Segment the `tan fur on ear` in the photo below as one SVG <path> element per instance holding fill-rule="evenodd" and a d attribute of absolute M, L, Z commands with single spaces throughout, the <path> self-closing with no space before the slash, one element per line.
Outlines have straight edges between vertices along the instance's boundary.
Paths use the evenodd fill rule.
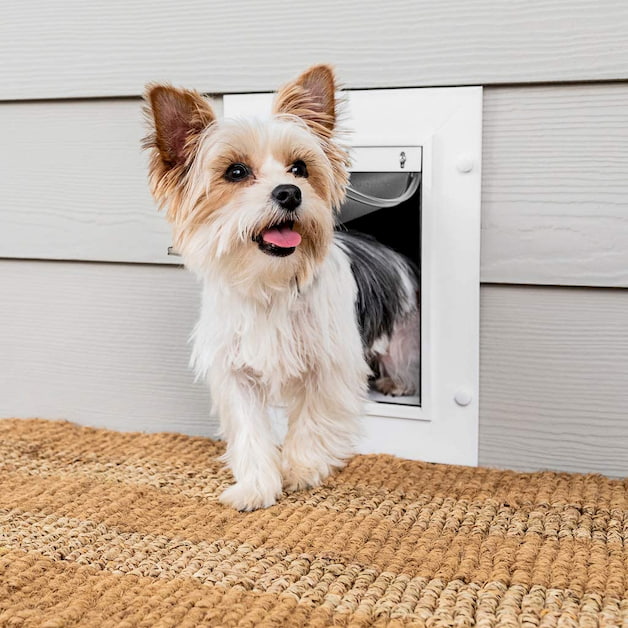
<path fill-rule="evenodd" d="M 337 100 L 336 93 L 338 89 L 333 70 L 330 65 L 316 65 L 307 70 L 295 80 L 286 85 L 277 93 L 272 111 L 278 115 L 296 116 L 303 121 L 318 138 L 331 165 L 334 177 L 334 183 L 332 191 L 332 204 L 337 210 L 344 199 L 346 186 L 348 182 L 349 155 L 342 139 L 343 134 L 338 128 L 338 117 L 342 110 L 343 99 Z"/>
<path fill-rule="evenodd" d="M 277 94 L 274 106 L 274 113 L 294 115 L 304 120 L 313 131 L 325 139 L 330 139 L 336 125 L 336 93 L 337 87 L 333 70 L 330 65 L 317 65 L 308 69 L 295 80 L 282 88 Z"/>
<path fill-rule="evenodd" d="M 173 189 L 180 181 L 188 166 L 201 132 L 217 119 L 208 101 L 195 91 L 175 88 L 169 85 L 147 85 L 145 96 L 145 112 L 151 131 L 144 140 L 143 148 L 151 150 L 151 159 L 149 168 L 152 191 L 158 201 L 163 204 Z"/>

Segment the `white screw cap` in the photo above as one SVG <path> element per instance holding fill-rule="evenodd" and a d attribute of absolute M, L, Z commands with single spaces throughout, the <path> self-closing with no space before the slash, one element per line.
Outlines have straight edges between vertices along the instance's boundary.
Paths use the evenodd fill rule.
<path fill-rule="evenodd" d="M 468 173 L 472 171 L 474 167 L 474 160 L 468 155 L 459 155 L 456 160 L 456 166 L 457 170 L 461 173 Z"/>
<path fill-rule="evenodd" d="M 470 404 L 473 399 L 473 395 L 469 389 L 461 389 L 455 392 L 454 401 L 460 406 L 466 406 Z"/>

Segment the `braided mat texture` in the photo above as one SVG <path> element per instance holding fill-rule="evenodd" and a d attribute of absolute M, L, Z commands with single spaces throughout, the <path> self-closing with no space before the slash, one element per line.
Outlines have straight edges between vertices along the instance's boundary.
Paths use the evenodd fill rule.
<path fill-rule="evenodd" d="M 217 495 L 232 479 L 218 459 L 224 446 L 211 440 L 170 434 L 125 434 L 79 427 L 66 422 L 0 420 L 0 626 L 93 627 L 298 626 L 561 627 L 628 626 L 628 482 L 601 477 L 548 473 L 527 474 L 412 462 L 388 456 L 357 456 L 322 488 L 285 496 L 278 505 L 263 511 L 242 514 L 217 503 Z"/>

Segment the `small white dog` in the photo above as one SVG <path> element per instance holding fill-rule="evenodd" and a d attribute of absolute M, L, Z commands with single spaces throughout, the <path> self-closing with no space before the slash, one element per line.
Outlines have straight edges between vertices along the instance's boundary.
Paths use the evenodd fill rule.
<path fill-rule="evenodd" d="M 208 381 L 227 444 L 226 459 L 237 481 L 220 496 L 223 502 L 243 511 L 272 505 L 283 491 L 317 486 L 351 454 L 369 379 L 375 372 L 375 388 L 387 394 L 413 394 L 418 387 L 419 325 L 417 273 L 405 258 L 367 236 L 335 231 L 336 218 L 348 181 L 349 155 L 338 138 L 336 85 L 332 68 L 322 65 L 310 69 L 279 91 L 269 120 L 217 120 L 208 101 L 196 92 L 163 85 L 149 85 L 146 98 L 151 131 L 145 145 L 151 150 L 150 181 L 155 200 L 166 206 L 176 249 L 203 284 L 202 311 L 193 336 L 193 364 L 197 374 Z M 273 440 L 268 407 L 285 403 L 289 421 L 287 436 L 280 450 Z"/>

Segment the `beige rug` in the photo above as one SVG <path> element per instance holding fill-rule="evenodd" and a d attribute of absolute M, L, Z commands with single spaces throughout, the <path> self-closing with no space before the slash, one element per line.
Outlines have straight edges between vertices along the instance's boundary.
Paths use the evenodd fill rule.
<path fill-rule="evenodd" d="M 217 458 L 223 445 L 206 439 L 169 434 L 123 434 L 74 426 L 63 422 L 0 420 L 0 626 L 73 627 L 311 626 L 548 627 L 628 626 L 628 482 L 600 477 L 549 473 L 527 474 L 410 462 L 387 456 L 357 456 L 322 488 L 285 496 L 277 506 L 245 515 L 218 504 L 217 496 L 231 479 Z"/>

